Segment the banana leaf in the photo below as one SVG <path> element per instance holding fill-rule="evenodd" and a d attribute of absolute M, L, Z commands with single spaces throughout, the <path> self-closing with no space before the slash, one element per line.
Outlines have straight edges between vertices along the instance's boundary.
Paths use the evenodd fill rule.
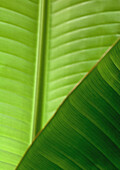
<path fill-rule="evenodd" d="M 63 169 L 83 169 L 87 170 L 92 169 L 105 169 L 116 170 L 120 169 L 120 39 L 93 69 L 89 73 L 70 94 L 59 108 L 58 110 L 52 119 L 47 125 L 40 133 L 29 149 L 26 153 L 18 167 L 17 170 L 37 169 L 48 170 L 52 169 L 56 170 Z"/>
<path fill-rule="evenodd" d="M 40 129 L 42 129 L 55 112 L 64 99 L 80 79 L 90 70 L 103 54 L 120 36 L 120 0 L 105 0 L 107 1 L 99 0 L 66 0 L 4 0 L 0 0 L 0 169 L 14 169 L 22 157 L 24 153 Z"/>

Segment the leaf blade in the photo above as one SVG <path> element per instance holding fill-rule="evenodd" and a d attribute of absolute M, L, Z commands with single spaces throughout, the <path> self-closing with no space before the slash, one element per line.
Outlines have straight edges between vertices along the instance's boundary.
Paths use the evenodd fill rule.
<path fill-rule="evenodd" d="M 96 169 L 119 169 L 120 167 L 119 160 L 120 162 L 120 142 L 119 138 L 120 134 L 120 126 L 119 122 L 120 118 L 120 109 L 119 102 L 120 97 L 119 93 L 120 83 L 120 70 L 114 65 L 113 61 L 117 60 L 118 62 L 120 59 L 120 39 L 113 47 L 96 66 L 74 90 L 66 99 L 57 112 L 53 118 L 46 127 L 40 134 L 36 139 L 29 149 L 19 165 L 17 169 L 23 169 L 34 167 L 37 169 L 41 168 L 44 169 L 44 165 L 41 160 L 41 155 L 49 160 L 51 161 L 51 165 L 56 164 L 63 169 L 69 168 L 76 169 L 81 169 L 79 168 L 87 169 L 91 168 Z M 113 72 L 118 74 L 115 74 L 117 78 L 113 80 Z M 116 79 L 119 83 L 116 87 Z M 47 168 L 48 169 L 52 167 L 49 164 Z M 57 166 L 55 169 L 59 169 Z M 103 78 L 104 74 L 106 76 Z M 119 67 L 119 63 L 117 62 Z M 112 69 L 112 73 L 110 72 Z M 109 79 L 109 83 L 107 82 Z M 100 107 L 103 106 L 104 108 Z"/>
<path fill-rule="evenodd" d="M 34 82 L 33 83 L 34 77 L 34 68 L 36 44 L 37 26 L 37 11 L 38 5 L 33 4 L 29 1 L 20 0 L 14 1 L 16 0 L 7 1 L 1 0 L 0 3 L 0 154 L 0 169 L 14 169 L 32 140 L 31 135 L 31 126 L 32 122 L 31 117 L 32 105 Z"/>
<path fill-rule="evenodd" d="M 44 94 L 45 98 L 43 105 L 43 112 L 41 116 L 42 122 L 42 128 L 46 123 L 54 114 L 57 108 L 63 100 L 81 78 L 90 70 L 103 54 L 116 40 L 120 35 L 119 14 L 120 2 L 119 0 L 115 3 L 112 2 L 112 0 L 104 2 L 102 0 L 98 1 L 91 1 L 75 0 L 73 3 L 71 0 L 66 2 L 62 0 L 58 1 L 49 1 L 49 7 L 48 18 L 49 22 L 47 26 L 48 28 L 48 35 L 47 39 L 48 43 L 48 53 L 46 56 L 47 60 L 46 67 L 46 85 Z"/>

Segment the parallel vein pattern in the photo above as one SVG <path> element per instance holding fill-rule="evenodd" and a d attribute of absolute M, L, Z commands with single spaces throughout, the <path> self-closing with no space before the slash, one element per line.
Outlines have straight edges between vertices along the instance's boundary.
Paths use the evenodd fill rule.
<path fill-rule="evenodd" d="M 68 1 L 62 0 L 53 0 L 49 2 L 49 23 L 48 27 L 49 31 L 49 48 L 47 69 L 46 76 L 48 77 L 47 80 L 45 108 L 43 115 L 43 121 L 42 119 L 43 126 L 49 120 L 60 104 L 69 92 L 74 86 L 92 67 L 98 60 L 102 55 L 119 36 L 120 38 L 120 0 L 118 0 L 115 2 L 112 0 L 97 0 L 99 1 L 93 0 L 66 0 Z"/>
<path fill-rule="evenodd" d="M 37 24 L 37 18 L 38 4 L 28 0 L 12 0 L 8 1 L 4 0 L 0 0 L 0 169 L 5 170 L 9 169 L 14 169 L 20 160 L 25 151 L 31 142 L 31 134 L 32 108 L 33 98 L 34 78 L 34 74 L 36 46 Z"/>
<path fill-rule="evenodd" d="M 120 169 L 120 39 L 96 66 L 82 81 L 66 99 L 63 103 L 58 110 L 55 115 L 45 128 L 39 135 L 29 149 L 19 165 L 17 169 L 19 170 L 36 169 L 36 170 L 43 169 L 52 169 L 56 170 L 63 169 L 67 169 L 78 170 L 82 169 L 87 170 L 93 169 L 94 170 L 105 169 L 116 170 Z"/>

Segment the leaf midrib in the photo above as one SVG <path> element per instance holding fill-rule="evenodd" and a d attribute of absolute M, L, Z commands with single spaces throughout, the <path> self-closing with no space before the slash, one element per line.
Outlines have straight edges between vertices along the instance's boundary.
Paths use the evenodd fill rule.
<path fill-rule="evenodd" d="M 47 44 L 47 29 L 48 15 L 48 11 L 46 14 L 46 12 L 48 8 L 48 1 L 46 0 L 42 1 L 39 1 L 39 7 L 38 12 L 39 10 L 38 19 L 38 31 L 37 40 L 36 57 L 36 66 L 34 82 L 35 82 L 34 89 L 33 107 L 32 116 L 33 116 L 32 119 L 33 120 L 31 128 L 32 128 L 31 131 L 32 132 L 31 141 L 36 135 L 38 133 L 42 126 L 42 118 L 44 107 L 44 102 L 45 84 L 46 68 L 46 64 L 47 56 L 46 58 Z"/>

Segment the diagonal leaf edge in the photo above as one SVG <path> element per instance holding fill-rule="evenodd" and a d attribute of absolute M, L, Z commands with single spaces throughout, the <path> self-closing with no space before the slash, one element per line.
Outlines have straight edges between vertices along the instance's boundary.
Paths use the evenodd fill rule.
<path fill-rule="evenodd" d="M 119 140 L 120 132 L 120 127 L 119 123 L 120 117 L 120 109 L 119 105 L 120 93 L 120 70 L 119 72 L 120 66 L 120 59 L 119 55 L 120 49 L 120 40 L 118 40 L 104 55 L 91 71 L 86 75 L 72 91 L 64 101 L 57 111 L 56 113 L 46 126 L 37 136 L 35 140 L 31 146 L 26 153 L 22 160 L 17 169 L 25 169 L 32 166 L 37 169 L 46 167 L 50 169 L 54 167 L 54 169 L 68 168 L 85 169 L 83 168 L 103 169 L 108 168 L 115 169 L 120 168 L 119 162 L 120 160 L 120 144 Z M 95 92 L 89 93 L 89 97 L 86 92 L 82 93 L 84 88 L 89 92 L 90 88 L 87 84 L 91 85 L 92 82 Z M 100 86 L 96 87 L 93 82 L 93 78 L 97 78 L 95 83 Z M 100 103 L 102 105 L 103 109 L 99 108 L 99 103 L 102 101 L 103 103 Z M 99 80 L 99 79 L 102 80 L 102 87 Z M 92 103 L 92 96 L 95 103 L 96 104 Z M 109 114 L 107 114 L 107 110 L 111 110 Z M 84 113 L 80 114 L 80 109 Z M 99 134 L 99 136 L 95 136 L 94 134 Z M 85 100 L 87 104 L 85 108 Z M 69 111 L 69 115 L 65 113 Z M 76 137 L 75 140 L 71 137 Z M 73 157 L 77 154 L 78 157 Z M 87 152 L 84 147 L 88 149 Z M 88 110 L 91 114 L 87 113 Z M 106 80 L 102 79 L 106 77 Z M 106 91 L 106 94 L 102 93 Z M 92 114 L 95 112 L 97 114 Z M 108 96 L 109 93 L 109 98 L 107 98 Z M 97 102 L 97 98 L 99 99 Z M 84 146 L 83 148 L 80 146 Z M 39 162 L 39 166 L 37 165 Z M 94 132 L 93 134 L 92 129 Z"/>

